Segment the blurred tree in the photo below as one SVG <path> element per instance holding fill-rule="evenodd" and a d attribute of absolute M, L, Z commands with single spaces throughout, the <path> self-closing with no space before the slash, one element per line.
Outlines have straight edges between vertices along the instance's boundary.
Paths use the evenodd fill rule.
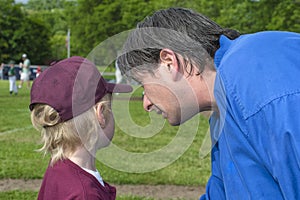
<path fill-rule="evenodd" d="M 49 31 L 43 24 L 39 19 L 36 19 L 29 16 L 23 10 L 21 4 L 17 4 L 12 0 L 2 0 L 0 3 L 1 10 L 0 11 L 0 56 L 1 62 L 7 62 L 11 59 L 18 61 L 20 60 L 23 53 L 27 53 L 31 60 L 35 64 L 43 64 L 49 56 Z"/>
<path fill-rule="evenodd" d="M 25 7 L 28 12 L 33 18 L 40 19 L 49 31 L 50 38 L 48 42 L 51 56 L 48 58 L 51 60 L 57 60 L 65 58 L 67 56 L 66 39 L 68 27 L 64 11 L 64 9 L 66 2 L 65 0 L 29 0 Z"/>
<path fill-rule="evenodd" d="M 44 10 L 50 10 L 58 8 L 63 8 L 65 3 L 65 0 L 29 0 L 27 4 L 25 4 L 25 8 L 31 10 L 39 11 Z"/>
<path fill-rule="evenodd" d="M 6 0 L 4 1 L 0 1 L 0 8 L 1 6 L 0 15 L 0 62 L 7 62 L 11 59 L 13 60 L 17 60 L 19 59 L 18 55 L 21 51 L 15 41 L 11 40 L 16 30 L 18 30 L 21 26 L 22 24 L 21 19 L 23 19 L 23 14 L 21 10 L 20 5 L 15 5 L 13 0 Z"/>
<path fill-rule="evenodd" d="M 87 55 L 93 48 L 106 39 L 123 31 L 125 31 L 135 27 L 137 22 L 142 20 L 145 17 L 157 9 L 169 7 L 173 1 L 162 2 L 157 0 L 148 1 L 150 0 L 133 0 L 127 1 L 105 0 L 100 1 L 98 0 L 78 0 L 76 4 L 70 2 L 66 9 L 66 14 L 68 17 L 68 23 L 71 24 L 71 34 L 72 54 Z M 108 50 L 114 51 L 114 49 L 109 48 Z"/>
<path fill-rule="evenodd" d="M 20 54 L 25 51 L 33 51 L 37 49 L 45 51 L 52 50 L 52 55 L 57 58 L 66 57 L 65 40 L 69 23 L 72 28 L 72 52 L 75 54 L 85 55 L 89 52 L 102 41 L 116 34 L 129 29 L 135 27 L 137 22 L 158 9 L 174 6 L 189 7 L 201 12 L 212 18 L 222 25 L 228 27 L 235 28 L 244 33 L 270 29 L 297 31 L 299 32 L 299 3 L 294 0 L 259 0 L 233 0 L 219 1 L 215 0 L 207 1 L 201 0 L 187 1 L 171 0 L 162 2 L 157 0 L 148 1 L 146 0 L 134 0 L 126 1 L 102 0 L 104 1 L 92 0 L 67 1 L 61 0 L 31 0 L 25 5 L 26 11 L 31 15 L 30 19 L 22 10 L 21 5 L 15 4 L 13 0 L 0 1 L 0 26 L 1 30 L 0 35 L 0 59 L 3 61 L 10 59 L 18 59 Z M 35 59 L 40 62 L 47 53 L 41 53 L 45 55 L 36 54 Z M 34 30 L 45 30 L 45 26 L 48 33 L 41 31 L 38 33 Z M 41 48 L 34 45 L 46 44 Z M 65 13 L 63 8 L 68 5 Z M 41 43 L 38 38 L 43 38 Z M 28 42 L 26 41 L 34 39 L 34 41 Z M 68 23 L 65 16 L 68 16 Z M 40 42 L 35 44 L 35 40 Z"/>
<path fill-rule="evenodd" d="M 17 48 L 22 53 L 27 53 L 31 61 L 31 63 L 36 64 L 46 64 L 50 56 L 49 34 L 49 30 L 44 26 L 43 22 L 38 19 L 30 17 L 25 17 L 22 21 L 22 25 L 16 30 L 12 38 L 13 40 L 13 47 Z M 19 58 L 21 58 L 21 54 L 18 54 Z"/>
<path fill-rule="evenodd" d="M 85 56 L 91 52 L 97 45 L 114 35 L 135 27 L 138 22 L 148 15 L 159 9 L 171 7 L 186 7 L 191 8 L 208 16 L 224 27 L 234 28 L 243 33 L 248 33 L 265 30 L 286 30 L 299 32 L 299 24 L 300 12 L 298 0 L 227 0 L 223 1 L 215 0 L 169 0 L 165 1 L 155 0 L 130 0 L 124 1 L 110 0 L 30 0 L 25 8 L 32 17 L 38 19 L 48 28 L 50 35 L 49 43 L 52 56 L 59 59 L 66 56 L 66 37 L 68 28 L 71 28 L 71 55 L 78 55 Z M 107 46 L 107 54 L 114 57 L 116 51 L 115 46 Z M 1 42 L 3 46 L 8 45 L 6 41 Z M 99 57 L 99 60 L 105 60 L 106 58 Z M 6 2 L 14 2 L 11 0 L 6 0 Z M 106 59 L 110 60 L 109 55 Z M 2 23 L 7 25 L 5 21 Z"/>
<path fill-rule="evenodd" d="M 237 29 L 242 33 L 249 33 L 264 30 L 270 19 L 272 14 L 272 8 L 276 2 L 272 3 L 266 3 L 263 1 L 252 1 L 248 0 L 244 1 L 238 0 L 229 0 L 225 5 L 224 3 L 220 9 L 220 13 L 216 20 L 218 23 L 225 27 Z"/>
<path fill-rule="evenodd" d="M 102 43 L 107 39 L 115 35 L 128 30 L 136 26 L 136 23 L 144 18 L 149 13 L 153 6 L 145 1 L 134 0 L 128 1 L 117 1 L 109 0 L 104 3 L 98 5 L 95 9 L 94 17 L 93 18 L 97 19 L 97 38 L 98 40 L 94 42 L 94 47 L 100 44 L 106 46 L 101 49 L 98 49 L 106 52 L 99 52 L 104 62 L 102 64 L 100 59 L 96 62 L 100 64 L 98 65 L 108 64 L 113 61 L 125 38 L 119 36 L 114 38 L 112 42 L 108 42 Z M 113 63 L 109 67 L 113 67 Z"/>
<path fill-rule="evenodd" d="M 277 30 L 292 31 L 300 33 L 300 1 L 298 0 L 284 0 L 286 1 L 281 1 L 273 10 L 272 16 L 271 19 L 267 25 L 266 28 L 270 30 Z"/>
<path fill-rule="evenodd" d="M 233 28 L 238 30 L 242 33 L 250 33 L 259 31 L 270 30 L 279 30 L 292 31 L 299 32 L 300 9 L 299 8 L 300 2 L 296 0 L 228 0 L 219 2 L 216 0 L 210 1 L 201 1 L 201 10 L 199 9 L 203 13 L 212 18 L 218 23 L 224 27 Z"/>

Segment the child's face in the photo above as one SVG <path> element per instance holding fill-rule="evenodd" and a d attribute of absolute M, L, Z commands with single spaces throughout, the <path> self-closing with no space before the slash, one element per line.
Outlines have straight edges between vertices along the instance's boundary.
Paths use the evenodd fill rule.
<path fill-rule="evenodd" d="M 114 125 L 115 127 L 114 117 L 112 112 L 110 112 L 110 114 L 109 119 L 107 124 L 106 122 L 106 126 L 103 129 L 103 131 L 106 137 L 109 141 L 108 141 L 109 143 L 112 139 L 114 135 Z"/>
<path fill-rule="evenodd" d="M 100 140 L 101 144 L 100 148 L 103 147 L 108 146 L 114 135 L 114 127 L 115 125 L 113 113 L 112 114 L 111 107 L 112 96 L 111 94 L 107 94 L 104 98 L 106 102 L 107 101 L 109 102 L 107 104 L 110 111 L 107 111 L 105 114 L 105 126 L 103 127 L 102 128 L 104 135 L 101 132 L 100 135 Z"/>

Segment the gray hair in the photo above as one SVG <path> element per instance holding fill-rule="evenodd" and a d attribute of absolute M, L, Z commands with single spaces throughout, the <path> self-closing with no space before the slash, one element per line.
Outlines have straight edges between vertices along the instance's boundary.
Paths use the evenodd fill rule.
<path fill-rule="evenodd" d="M 188 63 L 197 67 L 200 73 L 203 72 L 207 59 L 213 60 L 216 50 L 220 47 L 219 40 L 220 36 L 223 34 L 230 39 L 235 39 L 240 35 L 237 31 L 223 28 L 219 25 L 205 16 L 191 10 L 182 8 L 168 8 L 170 9 L 160 10 L 156 12 L 151 16 L 146 17 L 142 22 L 138 23 L 137 28 L 130 33 L 123 47 L 122 53 L 118 58 L 117 62 L 123 74 L 127 74 L 133 71 L 145 71 L 153 74 L 153 71 L 158 67 L 160 51 L 164 48 L 169 48 L 176 54 L 178 63 L 187 66 Z M 184 58 L 184 63 L 180 63 L 178 59 L 179 54 Z M 190 74 L 194 68 L 189 68 L 189 72 Z"/>

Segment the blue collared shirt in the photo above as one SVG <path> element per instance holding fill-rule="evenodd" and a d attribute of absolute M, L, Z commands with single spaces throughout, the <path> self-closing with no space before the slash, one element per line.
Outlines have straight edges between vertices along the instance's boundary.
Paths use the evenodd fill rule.
<path fill-rule="evenodd" d="M 201 200 L 207 199 L 216 200 L 228 199 L 237 200 L 250 199 L 277 200 L 286 199 L 291 200 L 300 198 L 300 34 L 287 32 L 270 31 L 244 35 L 232 41 L 223 35 L 220 39 L 220 48 L 217 52 L 214 59 L 217 71 L 214 93 L 220 113 L 214 113 L 210 119 L 211 135 L 213 147 L 211 152 L 212 174 L 207 184 L 206 194 L 202 196 Z"/>

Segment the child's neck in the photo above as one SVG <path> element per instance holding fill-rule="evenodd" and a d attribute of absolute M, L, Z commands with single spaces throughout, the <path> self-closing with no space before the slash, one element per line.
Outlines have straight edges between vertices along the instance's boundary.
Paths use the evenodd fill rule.
<path fill-rule="evenodd" d="M 91 170 L 96 171 L 95 164 L 95 160 L 94 155 L 93 157 L 89 151 L 85 148 L 81 146 L 82 147 L 78 147 L 72 155 L 68 156 L 68 160 L 69 159 L 73 162 L 81 167 L 86 168 Z"/>

